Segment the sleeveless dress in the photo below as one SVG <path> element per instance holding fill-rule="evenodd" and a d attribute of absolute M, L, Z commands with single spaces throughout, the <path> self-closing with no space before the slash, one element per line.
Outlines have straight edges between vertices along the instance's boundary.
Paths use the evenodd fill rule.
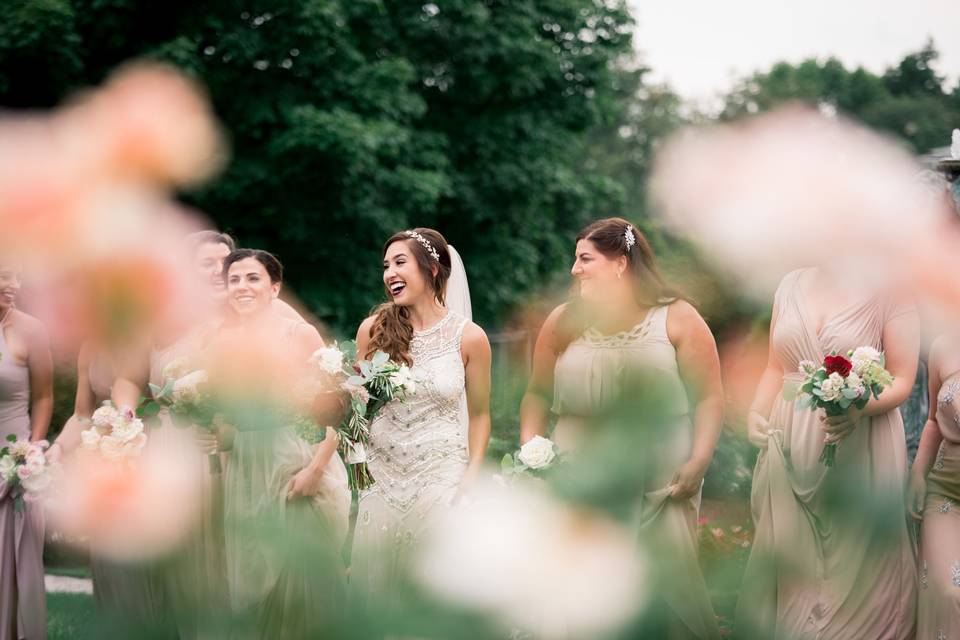
<path fill-rule="evenodd" d="M 645 475 L 648 483 L 635 510 L 635 527 L 639 538 L 652 544 L 670 557 L 673 575 L 665 576 L 650 590 L 668 606 L 669 637 L 710 639 L 719 638 L 719 630 L 697 558 L 697 522 L 700 494 L 683 501 L 670 498 L 668 487 L 675 473 L 689 458 L 692 448 L 693 427 L 689 414 L 689 403 L 676 359 L 676 351 L 667 334 L 668 305 L 651 309 L 643 321 L 630 330 L 612 335 L 604 335 L 590 327 L 556 359 L 553 412 L 558 416 L 553 439 L 561 450 L 575 450 L 590 433 L 591 419 L 607 410 L 627 393 L 625 372 L 642 369 L 653 372 L 664 385 L 670 415 L 675 415 L 675 421 L 665 432 L 668 436 L 656 441 L 657 450 L 644 458 L 652 467 Z"/>
<path fill-rule="evenodd" d="M 4 482 L 0 480 L 0 640 L 43 639 L 47 638 L 46 608 L 43 561 L 44 521 L 42 510 L 38 504 L 25 503 L 22 511 L 16 511 L 14 500 Z M 0 324 L 0 437 L 6 445 L 7 435 L 15 435 L 20 439 L 30 439 L 31 431 L 29 412 L 30 394 L 29 368 L 17 362 L 7 343 L 3 324 Z"/>
<path fill-rule="evenodd" d="M 804 377 L 797 372 L 801 359 L 819 363 L 833 350 L 842 353 L 862 345 L 882 349 L 883 328 L 892 317 L 916 311 L 911 306 L 895 307 L 887 300 L 877 296 L 852 301 L 846 308 L 826 321 L 818 334 L 809 316 L 799 282 L 803 270 L 788 273 L 776 292 L 773 311 L 776 324 L 770 344 L 785 373 L 783 389 L 774 402 L 769 418 L 770 430 L 767 448 L 759 454 L 754 474 L 751 503 L 756 532 L 737 607 L 737 627 L 763 638 L 859 640 L 863 639 L 898 640 L 913 636 L 916 592 L 916 569 L 912 543 L 902 507 L 906 474 L 906 447 L 903 423 L 898 409 L 868 418 L 870 424 L 861 424 L 837 447 L 835 467 L 829 468 L 819 462 L 825 438 L 816 412 L 795 408 L 796 390 Z M 881 499 L 891 506 L 890 520 L 879 523 L 871 509 L 837 508 L 831 497 L 843 494 L 854 480 L 870 499 Z M 782 563 L 771 566 L 770 558 L 777 558 Z"/>
<path fill-rule="evenodd" d="M 90 562 L 95 601 L 100 612 L 112 621 L 135 627 L 146 626 L 156 629 L 162 629 L 162 623 L 166 620 L 164 595 L 159 572 L 151 564 L 115 562 L 91 553 Z M 108 358 L 96 353 L 88 365 L 88 381 L 95 400 L 95 408 L 110 399 L 115 378 L 114 370 Z"/>
<path fill-rule="evenodd" d="M 351 577 L 351 594 L 362 600 L 370 591 L 396 588 L 408 565 L 410 549 L 425 530 L 431 517 L 450 506 L 466 471 L 468 462 L 467 436 L 468 420 L 465 386 L 465 374 L 461 351 L 461 338 L 468 320 L 449 310 L 447 315 L 431 328 L 415 332 L 410 344 L 411 372 L 416 385 L 416 393 L 406 400 L 390 402 L 370 426 L 368 466 L 375 483 L 359 496 Z"/>
<path fill-rule="evenodd" d="M 920 583 L 917 638 L 943 639 L 960 638 L 960 410 L 956 396 L 960 388 L 960 372 L 956 372 L 944 381 L 938 394 L 937 421 L 943 439 L 933 466 L 927 477 L 927 493 L 921 529 Z"/>
<path fill-rule="evenodd" d="M 198 521 L 183 543 L 158 565 L 165 601 L 180 640 L 203 636 L 202 628 L 211 615 L 215 615 L 226 607 L 226 572 L 224 555 L 223 506 L 223 492 L 222 475 L 210 473 L 209 456 L 189 442 L 181 452 L 181 463 L 190 467 L 194 476 L 202 480 L 197 489 L 201 496 L 201 513 Z M 212 325 L 204 325 L 163 348 L 152 347 L 150 355 L 150 383 L 162 387 L 164 383 L 163 369 L 176 358 L 197 356 L 212 332 Z M 173 430 L 190 427 L 189 425 L 175 424 L 169 414 L 161 412 L 159 426 L 151 431 L 150 438 L 162 438 Z"/>
<path fill-rule="evenodd" d="M 344 602 L 345 573 L 340 554 L 347 527 L 350 499 L 345 466 L 335 452 L 326 466 L 320 490 L 314 497 L 287 501 L 287 487 L 292 477 L 312 460 L 315 449 L 299 437 L 295 429 L 295 416 L 287 416 L 281 408 L 268 416 L 262 411 L 248 411 L 239 406 L 237 411 L 224 417 L 236 430 L 233 446 L 228 452 L 224 480 L 224 509 L 226 576 L 231 607 L 254 631 L 240 637 L 279 638 L 311 637 Z M 278 337 L 279 350 L 291 345 L 298 321 L 290 321 L 288 329 Z"/>

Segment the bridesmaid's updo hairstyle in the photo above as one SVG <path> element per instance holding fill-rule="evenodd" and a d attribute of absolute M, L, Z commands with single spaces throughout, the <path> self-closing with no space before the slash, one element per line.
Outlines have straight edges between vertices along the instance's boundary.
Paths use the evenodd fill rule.
<path fill-rule="evenodd" d="M 659 272 L 653 252 L 647 239 L 632 223 L 621 217 L 610 217 L 598 220 L 588 225 L 576 236 L 576 241 L 589 240 L 599 252 L 609 259 L 625 256 L 627 260 L 627 270 L 632 284 L 633 296 L 638 306 L 648 308 L 669 304 L 679 299 L 688 299 L 666 283 Z M 559 351 L 561 352 L 589 326 L 591 313 L 576 291 L 559 320 Z"/>
<path fill-rule="evenodd" d="M 444 304 L 446 285 L 451 273 L 451 258 L 446 240 L 438 231 L 427 228 L 417 228 L 396 233 L 383 244 L 382 253 L 384 257 L 389 247 L 396 242 L 404 242 L 414 259 L 420 272 L 440 304 Z M 382 351 L 388 354 L 392 360 L 409 365 L 413 364 L 409 354 L 409 346 L 414 334 L 414 330 L 409 318 L 409 309 L 389 301 L 377 307 L 373 313 L 375 318 L 370 333 L 370 339 L 366 352 L 362 357 L 369 358 L 377 351 Z"/>
<path fill-rule="evenodd" d="M 228 273 L 231 265 L 244 259 L 251 258 L 255 259 L 263 266 L 273 284 L 283 283 L 283 267 L 279 260 L 272 254 L 263 250 L 255 249 L 241 248 L 233 251 L 224 259 L 223 268 L 223 273 L 225 277 Z"/>

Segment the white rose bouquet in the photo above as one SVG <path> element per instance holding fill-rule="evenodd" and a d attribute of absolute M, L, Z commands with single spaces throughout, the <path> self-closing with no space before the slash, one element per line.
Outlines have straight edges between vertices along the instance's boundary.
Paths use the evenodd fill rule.
<path fill-rule="evenodd" d="M 555 465 L 559 458 L 558 450 L 555 444 L 547 438 L 540 436 L 534 436 L 513 454 L 505 454 L 501 461 L 501 471 L 504 477 L 512 479 L 525 475 L 540 476 Z"/>
<path fill-rule="evenodd" d="M 0 449 L 0 477 L 6 485 L 14 499 L 15 511 L 22 511 L 25 502 L 31 502 L 40 498 L 52 481 L 52 467 L 48 464 L 44 452 L 50 444 L 45 440 L 34 442 L 18 439 L 16 435 L 10 434 L 6 439 L 10 444 Z"/>
<path fill-rule="evenodd" d="M 174 424 L 180 426 L 195 426 L 215 435 L 218 423 L 218 417 L 209 386 L 209 375 L 205 369 L 192 369 L 188 360 L 182 356 L 167 364 L 162 371 L 163 385 L 149 384 L 152 398 L 144 400 L 138 410 L 138 414 L 145 418 L 153 418 L 165 409 L 173 419 Z M 208 453 L 210 474 L 220 474 L 222 470 L 219 451 Z"/>
<path fill-rule="evenodd" d="M 821 365 L 805 360 L 800 363 L 799 369 L 806 377 L 800 388 L 801 396 L 797 403 L 797 408 L 823 409 L 828 416 L 840 416 L 846 414 L 852 406 L 862 410 L 871 398 L 877 398 L 895 379 L 885 368 L 884 354 L 875 348 L 863 346 L 847 352 L 847 357 L 834 352 L 826 356 Z M 834 466 L 837 444 L 832 442 L 825 445 L 819 461 L 829 467 Z"/>
<path fill-rule="evenodd" d="M 91 427 L 80 434 L 83 448 L 90 451 L 95 451 L 108 460 L 114 462 L 123 463 L 139 456 L 147 440 L 143 422 L 129 409 L 119 410 L 106 400 L 94 413 L 91 419 Z"/>
<path fill-rule="evenodd" d="M 369 425 L 389 402 L 396 400 L 404 401 L 416 392 L 416 384 L 408 366 L 391 361 L 386 353 L 377 351 L 370 360 L 356 360 L 356 344 L 351 340 L 338 345 L 319 349 L 311 356 L 322 376 L 327 378 L 332 384 L 348 393 L 350 398 L 350 408 L 346 417 L 336 429 L 340 438 L 340 452 L 348 467 L 351 490 L 364 490 L 374 483 L 367 467 L 366 447 L 369 441 Z"/>

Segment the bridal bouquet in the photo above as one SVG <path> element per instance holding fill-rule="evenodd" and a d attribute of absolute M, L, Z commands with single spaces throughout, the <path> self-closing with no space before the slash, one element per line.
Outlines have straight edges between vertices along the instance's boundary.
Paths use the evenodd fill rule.
<path fill-rule="evenodd" d="M 182 357 L 175 359 L 165 366 L 162 372 L 163 386 L 150 383 L 149 387 L 153 398 L 146 400 L 140 405 L 139 414 L 148 418 L 156 416 L 162 409 L 166 409 L 177 425 L 193 425 L 214 434 L 218 418 L 208 387 L 209 379 L 207 371 L 202 369 L 191 369 L 187 359 Z M 212 475 L 222 471 L 219 452 L 209 453 L 209 467 Z"/>
<path fill-rule="evenodd" d="M 845 415 L 851 406 L 862 410 L 871 398 L 877 398 L 883 390 L 893 382 L 893 377 L 885 368 L 885 359 L 883 353 L 871 347 L 865 346 L 849 351 L 845 357 L 834 352 L 826 356 L 821 365 L 805 360 L 800 363 L 799 369 L 806 377 L 800 388 L 801 397 L 797 408 L 823 409 L 829 417 Z M 834 466 L 837 443 L 832 442 L 825 445 L 819 461 L 828 467 Z"/>
<path fill-rule="evenodd" d="M 391 361 L 386 353 L 378 351 L 368 360 L 356 360 L 356 343 L 349 341 L 338 345 L 320 348 L 311 356 L 325 378 L 334 386 L 347 392 L 350 398 L 350 407 L 346 417 L 336 429 L 340 438 L 340 451 L 348 467 L 351 490 L 364 490 L 374 483 L 367 466 L 366 446 L 369 440 L 369 425 L 379 414 L 385 405 L 395 399 L 405 400 L 416 392 L 416 385 L 408 366 Z"/>
<path fill-rule="evenodd" d="M 556 464 L 559 455 L 556 445 L 550 440 L 541 436 L 535 436 L 523 445 L 515 454 L 505 454 L 501 461 L 501 472 L 505 479 L 515 479 L 522 476 L 531 476 L 538 477 Z"/>
<path fill-rule="evenodd" d="M 80 433 L 82 445 L 85 450 L 97 452 L 109 461 L 116 462 L 123 462 L 139 456 L 146 443 L 147 437 L 144 431 L 144 424 L 130 408 L 116 409 L 110 401 L 106 401 L 92 415 L 90 428 Z"/>
<path fill-rule="evenodd" d="M 13 497 L 16 511 L 22 511 L 24 501 L 31 502 L 37 500 L 51 483 L 51 467 L 47 462 L 44 451 L 50 444 L 45 440 L 34 442 L 18 439 L 16 435 L 10 434 L 6 439 L 10 444 L 0 449 L 0 477 L 5 483 Z"/>

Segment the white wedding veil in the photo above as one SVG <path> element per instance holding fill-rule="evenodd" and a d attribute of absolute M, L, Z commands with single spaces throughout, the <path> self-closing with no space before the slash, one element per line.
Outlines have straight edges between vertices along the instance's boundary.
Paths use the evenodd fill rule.
<path fill-rule="evenodd" d="M 447 308 L 459 314 L 468 320 L 472 320 L 472 307 L 467 276 L 464 264 L 459 254 L 452 245 L 448 245 L 451 263 L 451 273 L 446 286 L 445 301 Z"/>

